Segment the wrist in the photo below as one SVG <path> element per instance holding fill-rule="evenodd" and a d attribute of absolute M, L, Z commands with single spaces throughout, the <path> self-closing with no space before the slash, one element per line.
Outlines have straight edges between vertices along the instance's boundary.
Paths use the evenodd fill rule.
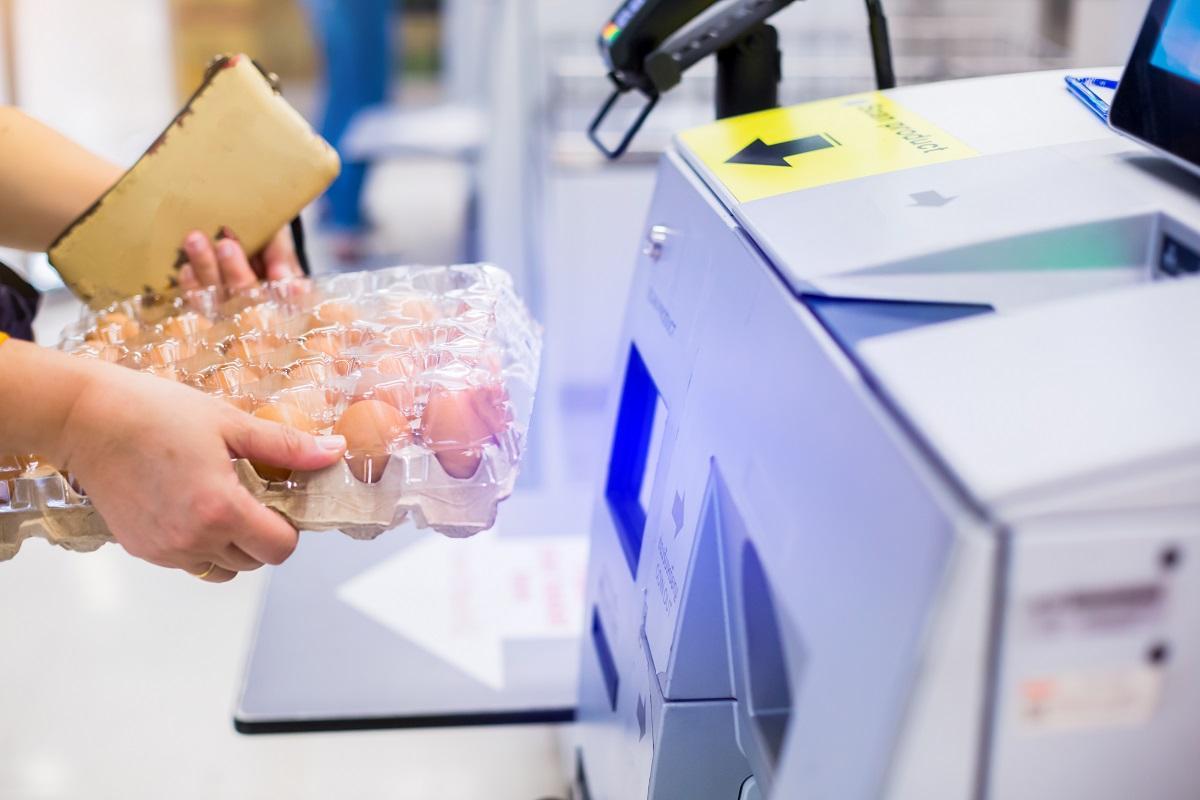
<path fill-rule="evenodd" d="M 105 365 L 91 363 L 21 341 L 8 340 L 0 348 L 0 385 L 6 388 L 0 395 L 0 452 L 37 453 L 63 469 L 70 455 L 71 427 L 76 405 L 96 380 L 96 375 Z"/>
<path fill-rule="evenodd" d="M 67 364 L 62 379 L 64 403 L 53 410 L 46 422 L 46 443 L 42 446 L 45 453 L 54 465 L 65 471 L 70 470 L 80 445 L 92 441 L 100 434 L 95 425 L 97 414 L 95 410 L 98 392 L 104 393 L 102 387 L 104 381 L 96 373 L 106 368 L 118 369 L 109 365 L 76 358 L 65 359 L 79 364 Z"/>

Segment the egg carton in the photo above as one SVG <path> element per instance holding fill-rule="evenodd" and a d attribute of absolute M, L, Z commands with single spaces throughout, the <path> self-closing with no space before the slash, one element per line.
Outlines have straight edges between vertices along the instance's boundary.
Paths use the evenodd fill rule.
<path fill-rule="evenodd" d="M 251 494 L 303 530 L 336 530 L 366 540 L 409 520 L 452 537 L 470 536 L 493 526 L 498 504 L 512 494 L 526 438 L 540 363 L 541 331 L 513 290 L 508 274 L 488 264 L 448 267 L 405 267 L 262 284 L 236 291 L 213 289 L 132 298 L 86 316 L 66 330 L 59 348 L 78 357 L 105 360 L 190 385 L 257 416 L 318 434 L 337 433 L 347 437 L 347 457 L 323 471 L 287 473 L 239 459 L 233 463 L 238 477 Z M 79 484 L 35 456 L 0 456 L 0 561 L 14 556 L 25 538 L 39 536 L 70 550 L 91 551 L 113 538 Z"/>

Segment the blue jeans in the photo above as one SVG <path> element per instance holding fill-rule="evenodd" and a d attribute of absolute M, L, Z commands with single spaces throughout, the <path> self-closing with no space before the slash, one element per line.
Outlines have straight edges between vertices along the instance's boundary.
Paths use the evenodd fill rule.
<path fill-rule="evenodd" d="M 361 196 L 366 174 L 366 163 L 346 161 L 341 141 L 353 117 L 360 111 L 387 100 L 391 65 L 390 14 L 396 4 L 395 0 L 305 0 L 314 28 L 324 52 L 327 97 L 321 127 L 321 135 L 343 154 L 342 172 L 327 193 L 328 211 L 326 222 L 334 229 L 352 232 L 361 230 L 364 224 L 361 208 Z"/>

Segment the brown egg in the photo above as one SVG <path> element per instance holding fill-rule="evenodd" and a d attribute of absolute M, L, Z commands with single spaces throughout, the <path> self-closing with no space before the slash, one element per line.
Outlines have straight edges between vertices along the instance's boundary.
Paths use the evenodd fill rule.
<path fill-rule="evenodd" d="M 216 323 L 208 330 L 204 332 L 201 338 L 204 344 L 212 348 L 220 349 L 226 347 L 236 339 L 239 332 L 233 322 L 228 320 L 224 320 Z"/>
<path fill-rule="evenodd" d="M 414 377 L 420 370 L 420 364 L 416 358 L 411 355 L 390 353 L 380 356 L 374 365 L 375 369 L 384 375 Z"/>
<path fill-rule="evenodd" d="M 411 429 L 407 417 L 393 406 L 378 400 L 363 400 L 349 405 L 333 429 L 334 433 L 345 437 L 347 444 L 347 459 L 352 472 L 358 480 L 369 483 L 379 482 L 390 458 L 388 450 L 407 444 L 411 439 Z"/>
<path fill-rule="evenodd" d="M 301 346 L 312 352 L 323 353 L 337 359 L 345 351 L 362 347 L 368 343 L 372 336 L 371 332 L 363 328 L 337 325 L 321 328 L 308 331 L 300 340 Z"/>
<path fill-rule="evenodd" d="M 122 343 L 125 338 L 121 325 L 101 323 L 96 327 L 88 331 L 84 338 L 87 343 L 97 344 L 113 345 Z"/>
<path fill-rule="evenodd" d="M 209 393 L 232 394 L 239 394 L 246 385 L 254 383 L 261 378 L 261 372 L 254 367 L 234 363 L 230 363 L 215 368 L 203 374 L 200 378 L 200 386 Z"/>
<path fill-rule="evenodd" d="M 215 369 L 230 365 L 228 359 L 220 354 L 212 351 L 203 351 L 177 363 L 177 367 L 190 382 L 197 384 L 207 376 L 209 372 Z"/>
<path fill-rule="evenodd" d="M 416 402 L 415 389 L 411 381 L 376 373 L 364 375 L 355 386 L 354 395 L 356 399 L 368 398 L 378 400 L 387 404 L 408 415 L 413 415 Z"/>
<path fill-rule="evenodd" d="M 189 358 L 195 355 L 195 347 L 184 347 L 182 343 L 177 340 L 165 340 L 142 347 L 141 353 L 143 360 L 156 367 L 172 365 L 181 360 Z"/>
<path fill-rule="evenodd" d="M 115 343 L 132 339 L 140 333 L 140 325 L 123 313 L 114 311 L 102 314 L 97 322 L 97 330 L 106 343 Z"/>
<path fill-rule="evenodd" d="M 104 345 L 95 348 L 95 357 L 110 363 L 117 363 L 123 358 L 126 352 L 123 347 L 115 345 Z"/>
<path fill-rule="evenodd" d="M 39 454 L 21 454 L 17 458 L 25 473 L 34 473 L 52 468 L 47 459 L 43 456 Z"/>
<path fill-rule="evenodd" d="M 339 357 L 344 347 L 344 337 L 341 331 L 335 328 L 313 331 L 300 339 L 302 347 L 311 352 L 322 353 L 334 358 Z"/>
<path fill-rule="evenodd" d="M 215 394 L 214 397 L 242 411 L 249 413 L 253 410 L 254 404 L 251 398 L 243 394 L 233 394 L 229 395 L 223 394 Z"/>
<path fill-rule="evenodd" d="M 293 316 L 286 318 L 278 325 L 277 331 L 288 338 L 295 339 L 300 338 L 312 332 L 335 327 L 322 322 L 310 313 L 298 313 Z"/>
<path fill-rule="evenodd" d="M 330 397 L 333 391 L 301 377 L 293 377 L 280 373 L 269 373 L 255 383 L 245 387 L 244 392 L 260 403 L 280 402 L 296 407 L 309 417 L 314 427 L 320 427 L 327 423 L 331 411 L 330 407 L 337 399 Z"/>
<path fill-rule="evenodd" d="M 218 310 L 219 316 L 229 318 L 233 317 L 258 303 L 258 299 L 250 294 L 238 293 L 221 303 Z"/>
<path fill-rule="evenodd" d="M 321 322 L 327 325 L 332 324 L 351 325 L 360 318 L 360 312 L 353 304 L 336 301 L 327 301 L 317 306 L 314 310 L 314 316 Z"/>
<path fill-rule="evenodd" d="M 169 318 L 163 322 L 163 330 L 167 335 L 177 339 L 186 340 L 197 336 L 212 327 L 212 323 L 206 318 L 191 312 Z"/>
<path fill-rule="evenodd" d="M 282 340 L 269 333 L 244 334 L 228 345 L 227 353 L 232 357 L 248 363 L 254 363 L 264 356 L 282 346 Z"/>
<path fill-rule="evenodd" d="M 422 323 L 430 323 L 440 319 L 443 315 L 437 304 L 430 298 L 418 296 L 396 296 L 388 300 L 388 307 L 390 312 L 405 319 L 418 321 Z"/>
<path fill-rule="evenodd" d="M 407 349 L 418 349 L 427 347 L 432 343 L 433 337 L 432 329 L 423 325 L 409 325 L 395 327 L 389 330 L 386 335 L 386 341 L 390 345 Z"/>
<path fill-rule="evenodd" d="M 155 376 L 173 381 L 179 381 L 178 371 L 174 365 L 170 364 L 164 365 L 152 365 L 145 368 L 141 371 Z"/>
<path fill-rule="evenodd" d="M 270 295 L 286 301 L 293 301 L 311 295 L 313 291 L 312 281 L 307 278 L 296 277 L 273 282 L 270 286 Z"/>
<path fill-rule="evenodd" d="M 270 303 L 261 303 L 249 307 L 238 313 L 235 320 L 235 325 L 241 333 L 259 333 L 272 330 L 280 324 L 282 316 L 278 307 Z"/>
<path fill-rule="evenodd" d="M 15 455 L 0 455 L 0 503 L 10 502 L 14 491 L 13 481 L 23 473 L 23 467 Z"/>
<path fill-rule="evenodd" d="M 431 392 L 422 420 L 422 434 L 426 443 L 434 453 L 445 471 L 452 477 L 466 479 L 476 474 L 482 460 L 482 448 L 504 430 L 508 421 L 504 403 L 505 397 L 500 387 L 474 387 L 460 390 L 436 388 Z"/>
<path fill-rule="evenodd" d="M 301 431 L 312 432 L 312 423 L 309 417 L 299 408 L 289 403 L 282 402 L 266 403 L 253 411 L 254 417 L 287 426 Z M 252 461 L 252 465 L 257 473 L 265 480 L 274 481 L 284 481 L 290 478 L 291 470 L 261 463 Z"/>
<path fill-rule="evenodd" d="M 19 457 L 12 454 L 0 454 L 0 480 L 4 480 L 14 478 L 20 475 L 24 468 Z"/>

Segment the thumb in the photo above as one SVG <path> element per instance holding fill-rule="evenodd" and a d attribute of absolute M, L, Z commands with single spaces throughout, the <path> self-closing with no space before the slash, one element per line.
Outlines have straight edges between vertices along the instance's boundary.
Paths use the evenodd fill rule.
<path fill-rule="evenodd" d="M 285 425 L 240 414 L 239 420 L 227 431 L 226 442 L 233 455 L 267 465 L 301 471 L 317 470 L 335 463 L 346 450 L 346 442 L 343 436 L 314 436 Z"/>

